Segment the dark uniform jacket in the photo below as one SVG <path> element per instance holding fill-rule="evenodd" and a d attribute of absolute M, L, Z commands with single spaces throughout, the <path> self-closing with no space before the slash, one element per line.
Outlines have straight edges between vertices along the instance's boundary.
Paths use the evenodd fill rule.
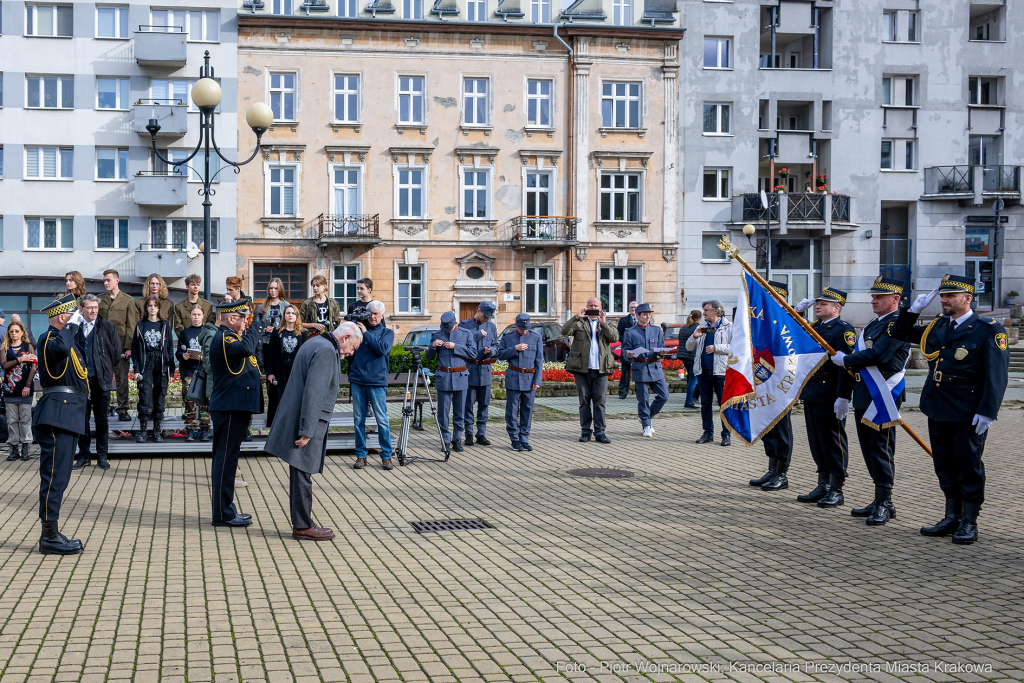
<path fill-rule="evenodd" d="M 866 367 L 876 366 L 885 380 L 903 370 L 910 355 L 910 344 L 894 338 L 889 334 L 889 327 L 895 324 L 896 311 L 868 323 L 863 332 L 865 343 L 870 342 L 870 346 L 861 351 L 847 355 L 844 360 L 844 367 L 857 374 Z M 846 398 L 853 396 L 852 404 L 855 410 L 866 410 L 871 403 L 871 396 L 865 384 L 844 371 L 839 376 L 839 397 Z M 897 408 L 901 405 L 905 397 L 905 392 L 894 400 Z"/>
<path fill-rule="evenodd" d="M 459 323 L 459 327 L 469 332 L 473 337 L 473 344 L 476 350 L 476 354 L 473 359 L 468 359 L 469 367 L 469 386 L 490 386 L 492 382 L 492 366 L 496 359 L 497 347 L 500 342 L 495 324 L 491 319 L 481 323 L 477 322 L 473 317 Z M 487 332 L 486 338 L 481 334 L 482 330 Z M 491 348 L 490 354 L 485 352 L 485 348 Z"/>
<path fill-rule="evenodd" d="M 618 320 L 617 325 L 617 331 L 619 340 L 624 340 L 625 331 L 631 327 L 635 326 L 638 322 L 628 313 Z M 623 362 L 628 364 L 630 361 L 623 354 L 620 359 Z"/>
<path fill-rule="evenodd" d="M 448 392 L 463 391 L 469 388 L 469 372 L 467 360 L 472 360 L 476 358 L 476 347 L 471 333 L 458 327 L 448 332 L 438 330 L 432 334 L 431 343 L 425 354 L 425 359 L 430 360 L 436 358 L 438 366 L 435 381 L 435 390 Z M 437 340 L 454 343 L 454 349 L 433 347 L 433 343 Z M 442 368 L 453 370 L 459 368 L 463 369 L 456 372 L 447 371 Z"/>
<path fill-rule="evenodd" d="M 663 332 L 660 327 L 653 325 L 643 327 L 638 324 L 626 329 L 622 342 L 622 358 L 629 361 L 631 365 L 632 381 L 637 382 L 656 382 L 665 379 L 659 353 L 649 350 L 653 348 L 664 348 L 665 344 Z M 629 356 L 629 351 L 641 351 L 637 356 Z"/>
<path fill-rule="evenodd" d="M 79 325 L 68 323 L 59 331 L 52 326 L 40 337 L 36 352 L 39 362 L 37 375 L 44 390 L 33 410 L 32 427 L 49 426 L 80 435 L 86 432 L 88 385 L 86 364 L 83 350 L 78 340 Z M 68 387 L 76 393 L 59 392 L 47 393 L 47 387 Z"/>
<path fill-rule="evenodd" d="M 541 336 L 532 330 L 528 330 L 525 334 L 521 335 L 513 328 L 501 336 L 497 355 L 497 359 L 509 361 L 509 367 L 505 373 L 505 386 L 507 390 L 532 391 L 534 383 L 540 387 L 542 383 L 543 365 L 543 342 Z M 515 346 L 522 343 L 529 344 L 527 350 L 520 352 L 515 350 Z M 530 372 L 521 372 L 511 368 L 521 368 Z"/>
<path fill-rule="evenodd" d="M 99 386 L 102 391 L 111 391 L 113 387 L 113 379 L 114 369 L 119 361 L 122 350 L 120 338 L 113 324 L 98 315 L 90 335 L 92 347 L 93 362 Z M 80 345 L 84 349 L 86 345 L 82 336 L 82 328 L 76 336 Z"/>
<path fill-rule="evenodd" d="M 222 325 L 212 339 L 209 352 L 213 383 L 212 395 L 209 404 L 209 411 L 230 411 L 250 413 L 262 413 L 262 390 L 260 372 L 254 354 L 261 335 L 259 325 L 251 325 L 241 338 L 228 327 Z"/>
<path fill-rule="evenodd" d="M 832 405 L 840 397 L 839 390 L 840 375 L 849 375 L 844 369 L 827 360 L 806 383 L 800 397 L 802 401 Z M 812 326 L 815 330 L 834 350 L 848 354 L 853 353 L 857 336 L 855 328 L 849 323 L 838 317 L 826 322 L 817 319 Z"/>
<path fill-rule="evenodd" d="M 929 362 L 929 372 L 920 400 L 921 410 L 931 419 L 944 422 L 971 422 L 976 414 L 995 419 L 1008 383 L 1009 356 L 1007 336 L 1004 327 L 994 320 L 980 317 L 975 312 L 947 336 L 948 318 L 941 317 L 928 335 L 923 353 L 939 353 L 934 362 Z M 892 337 L 904 341 L 919 344 L 926 327 L 915 325 L 920 315 L 906 309 L 901 312 L 890 332 Z"/>

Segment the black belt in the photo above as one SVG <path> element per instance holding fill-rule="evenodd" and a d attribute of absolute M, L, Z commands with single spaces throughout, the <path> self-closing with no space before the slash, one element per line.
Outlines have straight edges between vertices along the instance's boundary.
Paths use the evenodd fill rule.
<path fill-rule="evenodd" d="M 72 387 L 64 386 L 52 386 L 46 387 L 42 390 L 42 394 L 59 393 L 67 393 L 77 395 L 88 399 L 90 395 L 86 392 Z"/>
<path fill-rule="evenodd" d="M 960 376 L 955 376 L 949 375 L 937 370 L 934 370 L 931 376 L 935 384 L 938 385 L 946 383 L 960 385 L 967 385 L 980 387 L 983 385 L 971 378 Z"/>

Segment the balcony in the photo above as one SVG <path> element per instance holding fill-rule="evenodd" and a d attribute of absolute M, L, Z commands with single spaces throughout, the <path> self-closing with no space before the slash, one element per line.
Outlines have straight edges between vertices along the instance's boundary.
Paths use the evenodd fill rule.
<path fill-rule="evenodd" d="M 156 137 L 180 138 L 187 133 L 187 105 L 178 99 L 166 100 L 157 100 L 148 99 L 140 100 L 132 107 L 134 116 L 134 128 L 135 132 L 149 139 L 150 134 L 146 127 L 151 119 L 156 119 L 161 127 Z"/>
<path fill-rule="evenodd" d="M 159 245 L 147 244 L 140 244 L 139 249 L 134 252 L 134 265 L 136 277 L 146 278 L 153 273 L 157 273 L 166 280 L 174 280 L 186 277 L 188 260 L 184 245 L 177 245 L 163 244 Z"/>
<path fill-rule="evenodd" d="M 554 216 L 518 216 L 512 219 L 512 235 L 510 241 L 512 248 L 541 247 L 570 247 L 577 245 L 577 229 L 578 219 L 574 217 Z"/>
<path fill-rule="evenodd" d="M 184 175 L 165 172 L 140 172 L 135 177 L 135 204 L 142 206 L 159 206 L 163 207 L 174 206 L 185 206 L 187 202 L 187 179 Z"/>
<path fill-rule="evenodd" d="M 778 193 L 768 195 L 769 201 L 768 210 L 762 207 L 759 193 L 747 193 L 733 197 L 732 224 L 756 223 L 765 221 L 768 213 L 773 224 L 778 226 L 783 235 L 789 227 L 817 228 L 819 223 L 826 235 L 830 234 L 833 227 L 848 229 L 856 227 L 851 221 L 851 199 L 848 195 L 813 193 Z"/>
<path fill-rule="evenodd" d="M 134 53 L 137 63 L 141 65 L 166 66 L 184 66 L 186 62 L 186 35 L 182 27 L 174 26 L 157 26 L 141 25 L 138 31 L 133 32 L 134 38 Z"/>
<path fill-rule="evenodd" d="M 381 242 L 379 234 L 379 214 L 369 215 L 330 215 L 320 214 L 317 219 L 318 225 L 318 235 L 319 246 L 323 247 L 331 245 L 362 245 L 375 246 Z"/>
<path fill-rule="evenodd" d="M 1010 202 L 1019 204 L 1021 199 L 1021 167 L 1009 165 L 961 165 L 957 166 L 926 167 L 924 171 L 925 190 L 921 200 L 949 200 L 958 201 L 963 205 L 983 205 L 986 199 L 1002 198 Z"/>

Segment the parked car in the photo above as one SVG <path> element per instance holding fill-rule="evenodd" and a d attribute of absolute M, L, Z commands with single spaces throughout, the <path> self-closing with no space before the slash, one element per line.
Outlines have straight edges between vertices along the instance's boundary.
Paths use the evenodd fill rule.
<path fill-rule="evenodd" d="M 571 339 L 561 334 L 560 327 L 552 323 L 538 323 L 531 324 L 531 329 L 541 335 L 544 345 L 544 362 L 565 362 L 569 352 Z M 502 335 L 515 329 L 515 325 L 509 325 L 502 331 Z"/>
<path fill-rule="evenodd" d="M 677 349 L 680 342 L 679 337 L 681 328 L 686 327 L 686 325 L 680 324 L 669 324 L 664 331 L 666 347 Z"/>
<path fill-rule="evenodd" d="M 424 353 L 428 349 L 432 335 L 441 329 L 439 325 L 423 325 L 414 328 L 408 332 L 405 339 L 401 344 L 406 350 L 417 349 Z"/>

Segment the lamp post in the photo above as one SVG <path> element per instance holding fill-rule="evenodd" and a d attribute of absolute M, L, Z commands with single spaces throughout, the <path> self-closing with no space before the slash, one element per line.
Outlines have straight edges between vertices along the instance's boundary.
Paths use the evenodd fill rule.
<path fill-rule="evenodd" d="M 771 238 L 770 203 L 766 192 L 763 189 L 760 193 L 760 198 L 765 214 L 765 223 L 766 241 L 764 246 L 766 258 L 766 280 L 771 280 Z M 749 243 L 755 250 L 755 255 L 758 248 L 752 239 L 756 229 L 754 225 L 747 223 L 742 228 L 742 232 L 747 238 Z"/>
<path fill-rule="evenodd" d="M 252 161 L 260 150 L 262 136 L 273 123 L 273 111 L 264 103 L 254 103 L 246 111 L 246 121 L 258 138 L 256 147 L 251 156 L 243 162 L 235 162 L 228 159 L 221 153 L 215 141 L 213 114 L 220 103 L 222 94 L 220 86 L 214 79 L 214 72 L 210 64 L 210 52 L 205 51 L 204 65 L 200 70 L 200 79 L 192 87 L 192 100 L 200 111 L 201 120 L 200 137 L 197 146 L 187 158 L 174 163 L 162 156 L 157 148 L 156 136 L 161 127 L 157 119 L 150 119 L 146 129 L 151 135 L 152 149 L 156 157 L 166 164 L 175 167 L 186 166 L 190 160 L 203 149 L 204 171 L 200 176 L 203 186 L 199 193 L 204 199 L 204 240 L 202 245 L 204 262 L 204 298 L 210 300 L 211 263 L 210 259 L 211 237 L 211 196 L 216 192 L 210 188 L 213 178 L 210 174 L 210 156 L 211 146 L 218 157 L 233 168 L 237 175 L 240 171 L 240 167 Z"/>

